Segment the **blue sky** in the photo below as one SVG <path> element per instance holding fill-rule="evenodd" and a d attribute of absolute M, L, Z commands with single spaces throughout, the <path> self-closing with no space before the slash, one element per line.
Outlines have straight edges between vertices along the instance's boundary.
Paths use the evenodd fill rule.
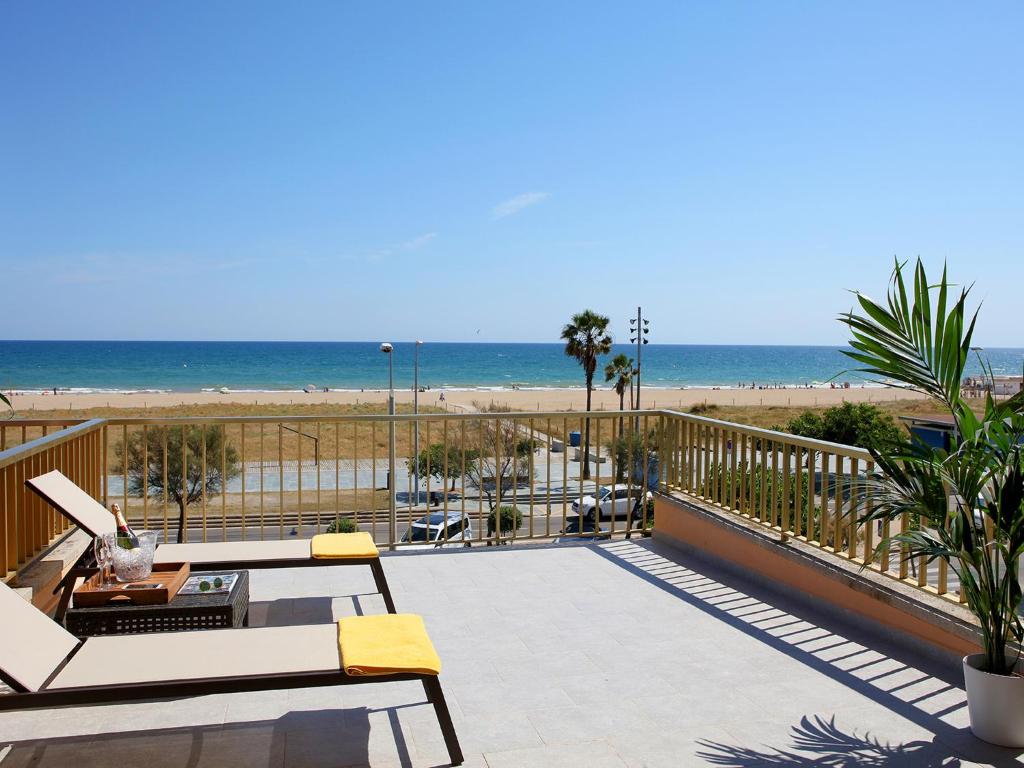
<path fill-rule="evenodd" d="M 0 260 L 5 287 L 1 337 L 60 338 L 553 341 L 570 312 L 589 306 L 613 317 L 617 338 L 626 339 L 625 319 L 643 302 L 659 343 L 841 343 L 846 337 L 833 316 L 850 306 L 849 288 L 881 293 L 894 256 L 948 264 L 985 302 L 977 338 L 988 346 L 1022 346 L 1019 302 L 1024 276 L 1024 86 L 1019 55 L 1024 4 L 890 3 L 316 3 L 3 3 L 0 7 Z"/>

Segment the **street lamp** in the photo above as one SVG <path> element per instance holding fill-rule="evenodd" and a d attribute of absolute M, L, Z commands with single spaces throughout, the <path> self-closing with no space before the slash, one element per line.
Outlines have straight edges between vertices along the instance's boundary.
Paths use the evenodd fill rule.
<path fill-rule="evenodd" d="M 419 469 L 419 423 L 416 417 L 418 414 L 418 395 L 419 391 L 418 376 L 418 363 L 419 349 L 423 342 L 422 340 L 416 340 L 414 347 L 414 385 L 413 389 L 414 399 L 414 462 L 413 466 L 414 478 L 414 484 L 416 496 L 416 502 L 418 505 L 420 489 L 418 467 Z"/>
<path fill-rule="evenodd" d="M 389 547 L 393 550 L 397 532 L 396 523 L 395 491 L 396 487 L 395 473 L 396 463 L 396 426 L 394 418 L 390 418 L 389 423 L 389 462 L 388 481 L 389 503 Z M 380 345 L 380 351 L 388 356 L 389 382 L 388 412 L 391 417 L 395 416 L 395 404 L 393 370 L 393 344 L 385 342 Z"/>

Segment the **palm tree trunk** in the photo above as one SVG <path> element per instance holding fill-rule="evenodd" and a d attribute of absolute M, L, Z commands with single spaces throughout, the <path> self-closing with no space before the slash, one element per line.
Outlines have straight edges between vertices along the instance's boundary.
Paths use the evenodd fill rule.
<path fill-rule="evenodd" d="M 588 416 L 585 420 L 584 433 L 585 433 L 584 446 L 583 469 L 582 478 L 586 480 L 591 478 L 589 456 L 590 448 L 590 420 Z M 586 398 L 586 410 L 589 415 L 591 409 L 591 401 L 593 376 L 588 374 L 586 378 L 587 395 Z"/>

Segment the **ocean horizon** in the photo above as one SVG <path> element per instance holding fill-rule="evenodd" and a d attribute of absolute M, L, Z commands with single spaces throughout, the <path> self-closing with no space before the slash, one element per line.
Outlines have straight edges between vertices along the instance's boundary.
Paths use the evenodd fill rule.
<path fill-rule="evenodd" d="M 176 392 L 226 391 L 251 392 L 300 391 L 307 386 L 335 391 L 377 390 L 387 388 L 387 362 L 377 342 L 93 341 L 0 341 L 0 390 L 22 392 L 62 391 L 75 393 Z M 837 346 L 651 344 L 643 348 L 642 384 L 645 388 L 670 389 L 752 386 L 827 387 L 834 383 L 866 384 L 866 377 L 849 371 L 854 364 Z M 584 387 L 583 371 L 576 361 L 566 356 L 560 343 L 503 343 L 441 342 L 422 344 L 419 353 L 419 386 L 436 390 L 479 390 L 483 391 L 573 389 Z M 1024 358 L 1023 348 L 993 348 L 982 351 L 997 375 L 1020 375 Z M 394 345 L 395 388 L 412 388 L 414 343 L 397 341 Z M 634 345 L 618 344 L 600 361 L 595 383 L 605 389 L 603 365 L 621 351 L 635 358 Z M 976 357 L 972 356 L 967 375 L 981 373 Z"/>

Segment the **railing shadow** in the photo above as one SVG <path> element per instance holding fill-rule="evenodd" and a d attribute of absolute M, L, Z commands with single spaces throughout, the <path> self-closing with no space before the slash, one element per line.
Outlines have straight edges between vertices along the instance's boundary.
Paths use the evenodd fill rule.
<path fill-rule="evenodd" d="M 967 727 L 960 727 L 942 719 L 967 708 L 963 693 L 951 703 L 942 699 L 964 686 L 959 671 L 889 641 L 881 635 L 809 606 L 778 591 L 733 574 L 701 557 L 682 553 L 649 540 L 613 542 L 592 547 L 597 554 L 720 621 L 832 679 L 936 735 L 940 741 L 967 759 L 992 765 L 1019 765 L 1017 759 L 1023 752 L 994 746 L 975 738 Z M 934 689 L 914 698 L 907 697 L 905 688 L 935 681 Z M 874 652 L 878 657 L 865 664 L 851 666 L 846 662 L 853 657 Z M 881 662 L 893 662 L 892 668 L 880 670 L 879 674 L 865 675 L 866 668 Z M 804 631 L 789 629 L 795 617 L 807 626 Z M 835 655 L 839 649 L 849 646 L 853 653 Z M 905 679 L 908 672 L 915 676 L 909 682 Z"/>
<path fill-rule="evenodd" d="M 713 765 L 735 768 L 757 768 L 775 766 L 826 766 L 833 768 L 960 768 L 962 760 L 949 754 L 949 748 L 942 744 L 920 740 L 899 744 L 884 743 L 867 732 L 860 736 L 855 732 L 847 733 L 837 726 L 834 715 L 830 720 L 817 715 L 812 719 L 805 715 L 791 731 L 791 744 L 787 749 L 777 748 L 756 749 L 701 740 L 697 741 L 704 749 L 696 751 L 697 757 Z"/>

